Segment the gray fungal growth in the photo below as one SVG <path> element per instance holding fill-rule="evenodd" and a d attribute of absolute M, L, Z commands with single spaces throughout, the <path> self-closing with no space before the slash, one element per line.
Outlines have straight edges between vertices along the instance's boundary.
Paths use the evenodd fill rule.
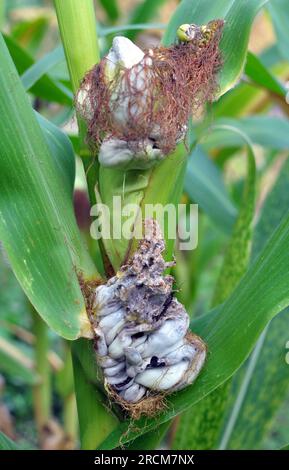
<path fill-rule="evenodd" d="M 165 246 L 158 224 L 150 218 L 145 224 L 145 236 L 131 260 L 128 264 L 122 267 L 120 271 L 104 285 L 96 287 L 93 308 L 95 313 L 93 323 L 97 361 L 102 369 L 106 388 L 111 391 L 124 403 L 135 404 L 154 395 L 173 392 L 182 389 L 193 382 L 203 366 L 206 356 L 206 345 L 201 339 L 189 331 L 189 317 L 183 306 L 173 295 L 173 276 L 163 274 L 164 270 L 173 264 L 165 262 L 162 256 Z"/>

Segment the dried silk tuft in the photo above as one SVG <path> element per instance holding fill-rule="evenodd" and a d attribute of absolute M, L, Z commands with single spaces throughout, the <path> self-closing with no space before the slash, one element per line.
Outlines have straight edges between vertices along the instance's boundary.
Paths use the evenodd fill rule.
<path fill-rule="evenodd" d="M 162 256 L 165 246 L 157 221 L 150 219 L 145 222 L 145 235 L 130 262 L 121 268 L 120 272 L 105 284 L 95 287 L 91 321 L 95 334 L 95 346 L 97 361 L 103 372 L 105 386 L 111 396 L 126 409 L 147 413 L 159 407 L 164 395 L 182 389 L 195 380 L 204 363 L 206 355 L 206 345 L 201 339 L 189 331 L 189 317 L 183 306 L 173 295 L 173 277 L 163 274 L 164 270 L 173 264 L 165 262 Z"/>

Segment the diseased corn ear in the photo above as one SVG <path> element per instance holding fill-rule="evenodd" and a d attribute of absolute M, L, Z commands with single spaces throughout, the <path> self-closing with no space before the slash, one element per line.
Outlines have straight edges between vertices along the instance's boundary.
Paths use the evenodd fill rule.
<path fill-rule="evenodd" d="M 217 73 L 221 65 L 219 45 L 224 21 L 217 20 L 205 26 L 187 25 L 187 30 L 182 29 L 182 34 L 187 34 L 187 40 L 169 47 L 157 47 L 143 52 L 128 39 L 121 37 L 114 38 L 112 48 L 106 57 L 86 75 L 76 96 L 76 107 L 88 124 L 88 139 L 92 147 L 99 148 L 99 162 L 104 167 L 124 169 L 149 169 L 170 154 L 185 136 L 190 115 L 207 102 L 213 100 L 217 89 Z"/>
<path fill-rule="evenodd" d="M 113 394 L 114 398 L 129 411 L 154 412 L 153 402 L 160 405 L 160 397 L 183 388 L 195 380 L 205 362 L 206 354 L 206 345 L 201 339 L 189 331 L 189 317 L 182 304 L 173 297 L 173 276 L 163 275 L 164 270 L 173 264 L 165 262 L 162 256 L 165 246 L 157 221 L 150 219 L 145 222 L 145 235 L 130 262 L 121 268 L 120 272 L 104 285 L 99 286 L 94 290 L 93 307 L 91 311 L 91 320 L 95 335 L 95 348 L 98 363 L 103 370 L 104 382 L 109 394 Z"/>

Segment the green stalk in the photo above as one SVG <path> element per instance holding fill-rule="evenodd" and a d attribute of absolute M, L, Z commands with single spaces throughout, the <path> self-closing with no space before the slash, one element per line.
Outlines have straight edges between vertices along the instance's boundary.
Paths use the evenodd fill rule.
<path fill-rule="evenodd" d="M 102 402 L 102 398 L 97 389 L 96 366 L 93 350 L 87 340 L 78 340 L 73 345 L 72 351 L 76 396 L 78 411 L 81 445 L 83 449 L 95 449 L 102 441 L 116 426 L 117 421 L 107 410 Z M 92 0 L 54 0 L 60 32 L 74 92 L 76 92 L 82 79 L 87 71 L 93 67 L 99 60 L 99 52 L 94 8 Z M 98 174 L 98 169 L 94 157 L 90 155 L 89 151 L 84 143 L 85 137 L 85 124 L 78 119 L 80 136 L 82 148 L 80 153 L 85 169 L 91 205 L 95 203 L 94 188 Z M 85 365 L 78 359 L 83 356 L 87 357 Z"/>
<path fill-rule="evenodd" d="M 92 345 L 86 339 L 81 339 L 73 343 L 73 357 L 74 375 L 79 422 L 81 442 L 82 449 L 87 450 L 91 450 L 96 449 L 105 438 L 114 430 L 118 423 L 117 418 L 107 411 L 108 404 L 106 406 L 104 394 L 98 389 L 97 378 L 97 368 Z"/>
<path fill-rule="evenodd" d="M 80 83 L 86 72 L 90 70 L 100 59 L 94 7 L 92 0 L 54 0 L 54 3 L 64 50 L 74 93 L 78 90 Z M 91 155 L 85 143 L 86 127 L 84 122 L 78 117 L 79 130 L 81 145 L 80 154 L 85 170 L 87 181 L 90 200 L 92 204 L 96 204 L 94 188 L 98 175 L 98 163 L 94 156 Z"/>
<path fill-rule="evenodd" d="M 71 352 L 71 344 L 67 341 L 63 341 L 64 353 L 64 367 L 58 372 L 56 384 L 58 393 L 60 394 L 63 406 L 62 414 L 63 422 L 63 426 L 67 440 L 69 443 L 69 448 L 74 449 L 76 446 L 78 438 L 78 420 L 74 386 L 73 368 Z"/>
<path fill-rule="evenodd" d="M 96 24 L 94 8 L 92 0 L 54 0 L 55 7 L 61 36 L 65 52 L 67 63 L 74 93 L 76 92 L 82 79 L 87 71 L 95 65 L 99 60 L 99 49 L 96 28 Z"/>
<path fill-rule="evenodd" d="M 76 446 L 78 431 L 78 426 L 77 417 L 78 419 L 77 411 L 77 407 L 75 393 L 72 393 L 65 397 L 63 404 L 63 424 L 66 436 L 70 444 L 73 450 Z"/>
<path fill-rule="evenodd" d="M 33 399 L 35 420 L 38 433 L 39 442 L 41 446 L 43 442 L 43 433 L 44 429 L 51 417 L 51 372 L 50 365 L 47 359 L 48 350 L 49 348 L 48 327 L 35 310 L 31 306 L 31 310 L 33 325 L 33 330 L 35 337 L 35 343 L 34 347 L 35 355 L 35 369 L 41 380 L 33 387 Z"/>

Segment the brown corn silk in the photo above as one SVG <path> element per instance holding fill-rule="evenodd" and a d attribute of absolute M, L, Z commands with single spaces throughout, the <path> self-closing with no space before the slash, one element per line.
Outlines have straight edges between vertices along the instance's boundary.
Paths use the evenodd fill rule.
<path fill-rule="evenodd" d="M 213 100 L 217 90 L 217 74 L 222 64 L 221 54 L 219 48 L 219 44 L 224 23 L 222 19 L 209 22 L 205 31 L 196 39 L 186 43 L 175 44 L 169 47 L 156 47 L 145 52 L 144 59 L 130 69 L 120 68 L 113 80 L 108 81 L 106 74 L 106 57 L 97 65 L 87 73 L 81 85 L 81 89 L 89 90 L 86 97 L 88 107 L 84 108 L 93 110 L 93 117 L 85 116 L 88 124 L 88 141 L 93 146 L 99 146 L 104 138 L 114 137 L 129 142 L 144 141 L 148 139 L 155 140 L 155 146 L 167 154 L 171 152 L 182 135 L 191 113 L 194 113 L 206 103 Z M 112 113 L 125 103 L 127 116 L 123 124 L 116 121 Z"/>

